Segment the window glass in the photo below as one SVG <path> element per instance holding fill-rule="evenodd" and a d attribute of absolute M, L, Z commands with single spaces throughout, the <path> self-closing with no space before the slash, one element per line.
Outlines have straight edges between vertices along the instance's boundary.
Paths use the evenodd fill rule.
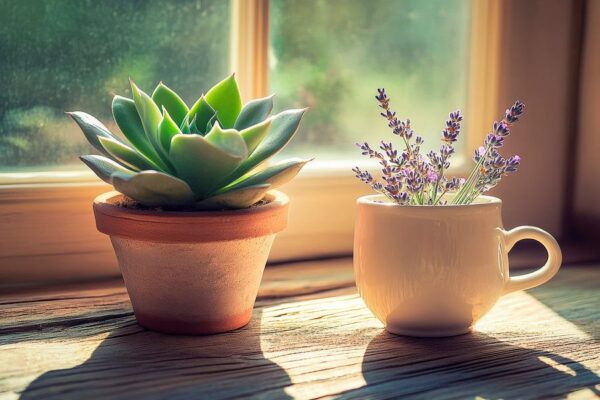
<path fill-rule="evenodd" d="M 228 73 L 230 2 L 221 0 L 155 0 L 133 1 L 111 0 L 21 0 L 0 2 L 0 134 L 0 170 L 10 170 L 20 167 L 32 167 L 38 170 L 53 166 L 78 165 L 77 155 L 90 151 L 81 132 L 63 112 L 78 110 L 87 112 L 99 118 L 115 133 L 119 130 L 112 122 L 110 106 L 114 93 L 130 97 L 128 82 L 129 76 L 144 90 L 151 92 L 161 78 L 189 103 Z"/>
<path fill-rule="evenodd" d="M 450 111 L 466 108 L 471 0 L 302 0 L 271 0 L 271 22 L 270 81 L 272 91 L 278 93 L 276 105 L 278 109 L 307 106 L 311 108 L 304 119 L 302 130 L 285 152 L 300 155 L 316 155 L 321 159 L 355 159 L 360 156 L 353 143 L 363 139 L 375 143 L 382 139 L 393 138 L 387 129 L 385 120 L 380 117 L 375 97 L 377 88 L 385 87 L 391 99 L 393 107 L 401 118 L 410 118 L 414 130 L 426 139 L 425 148 L 437 147 L 445 119 Z M 461 143 L 465 142 L 464 133 Z"/>

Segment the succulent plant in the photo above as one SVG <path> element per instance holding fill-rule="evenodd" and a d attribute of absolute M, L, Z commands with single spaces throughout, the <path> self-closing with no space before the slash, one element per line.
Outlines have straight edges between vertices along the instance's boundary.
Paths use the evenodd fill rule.
<path fill-rule="evenodd" d="M 161 82 L 150 96 L 142 91 L 131 81 L 132 99 L 116 95 L 112 103 L 113 116 L 126 141 L 114 135 L 96 118 L 83 112 L 68 113 L 80 127 L 88 140 L 102 155 L 86 155 L 79 158 L 99 177 L 123 194 L 146 206 L 170 208 L 191 207 L 197 209 L 232 209 L 248 207 L 261 200 L 267 191 L 291 180 L 309 160 L 292 159 L 261 167 L 271 157 L 283 148 L 296 132 L 305 109 L 291 109 L 270 117 L 273 104 L 273 96 L 253 100 L 243 105 L 235 77 L 231 75 L 213 87 L 189 108 L 179 96 Z"/>

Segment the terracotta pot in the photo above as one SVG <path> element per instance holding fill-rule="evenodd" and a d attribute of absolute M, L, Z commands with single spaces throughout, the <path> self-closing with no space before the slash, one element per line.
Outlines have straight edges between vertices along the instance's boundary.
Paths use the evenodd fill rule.
<path fill-rule="evenodd" d="M 116 204 L 124 197 L 119 192 L 110 192 L 96 197 L 93 206 L 98 230 L 110 236 L 138 323 L 149 329 L 172 334 L 211 334 L 233 330 L 245 326 L 249 322 L 268 255 L 276 233 L 286 228 L 288 213 L 288 197 L 279 191 L 270 191 L 265 198 L 266 204 L 242 210 L 189 212 L 153 211 L 129 209 Z"/>
<path fill-rule="evenodd" d="M 356 283 L 360 294 L 368 307 L 391 333 L 412 336 L 449 336 L 469 332 L 477 321 L 490 310 L 500 296 L 510 292 L 540 285 L 552 278 L 561 266 L 561 251 L 556 241 L 550 234 L 536 227 L 525 226 L 506 231 L 503 226 L 501 215 L 501 200 L 490 196 L 480 196 L 473 204 L 438 206 L 400 206 L 385 200 L 382 195 L 359 197 L 355 230 L 354 253 L 354 268 Z M 509 276 L 508 253 L 516 242 L 525 239 L 532 239 L 541 243 L 547 250 L 549 257 L 545 265 L 536 271 L 515 277 Z"/>

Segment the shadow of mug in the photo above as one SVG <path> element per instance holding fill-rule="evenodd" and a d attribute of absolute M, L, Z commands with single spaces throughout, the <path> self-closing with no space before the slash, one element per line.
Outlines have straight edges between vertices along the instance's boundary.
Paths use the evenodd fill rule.
<path fill-rule="evenodd" d="M 285 387 L 291 385 L 290 377 L 281 367 L 265 358 L 260 346 L 261 310 L 255 310 L 250 325 L 233 332 L 209 336 L 170 336 L 145 330 L 136 324 L 114 330 L 95 350 L 87 361 L 70 369 L 55 370 L 45 373 L 31 383 L 21 394 L 20 400 L 39 399 L 171 399 L 184 398 L 213 399 L 247 397 L 257 396 L 276 399 L 292 399 L 284 392 Z"/>
<path fill-rule="evenodd" d="M 367 347 L 362 364 L 362 373 L 367 385 L 341 394 L 339 399 L 390 398 L 459 398 L 463 399 L 482 398 L 486 399 L 513 398 L 555 398 L 573 391 L 588 388 L 592 396 L 600 393 L 595 387 L 600 381 L 597 375 L 578 362 L 552 353 L 524 348 L 506 343 L 484 334 L 476 333 L 441 339 L 423 339 L 397 336 L 384 332 L 374 337 Z"/>

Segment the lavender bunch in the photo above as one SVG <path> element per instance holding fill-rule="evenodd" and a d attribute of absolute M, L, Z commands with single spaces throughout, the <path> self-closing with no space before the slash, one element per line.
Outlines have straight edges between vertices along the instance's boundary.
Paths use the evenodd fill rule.
<path fill-rule="evenodd" d="M 444 175 L 450 166 L 450 160 L 455 151 L 454 144 L 458 139 L 463 118 L 460 111 L 450 112 L 441 136 L 442 143 L 438 151 L 431 151 L 425 156 L 420 151 L 424 141 L 422 137 L 413 132 L 409 119 L 403 120 L 398 119 L 395 112 L 390 109 L 390 100 L 384 89 L 378 89 L 377 100 L 381 109 L 380 115 L 385 118 L 389 127 L 394 135 L 399 136 L 404 148 L 399 152 L 391 142 L 381 141 L 379 148 L 374 150 L 367 142 L 356 143 L 363 155 L 376 160 L 381 168 L 381 176 L 379 180 L 369 172 L 356 167 L 352 169 L 357 178 L 392 201 L 402 205 L 440 205 L 447 204 L 443 197 L 448 193 L 457 193 L 451 204 L 469 204 L 480 194 L 495 186 L 504 175 L 516 171 L 520 162 L 519 155 L 505 159 L 500 155 L 498 150 L 510 132 L 510 126 L 518 121 L 524 110 L 524 104 L 518 101 L 507 110 L 503 119 L 494 123 L 492 131 L 486 138 L 483 146 L 476 150 L 473 158 L 476 164 L 466 180 L 455 177 L 448 178 Z"/>
<path fill-rule="evenodd" d="M 502 177 L 517 170 L 521 160 L 518 155 L 514 155 L 506 159 L 500 155 L 499 150 L 503 145 L 505 138 L 510 135 L 510 126 L 518 122 L 525 109 L 525 105 L 521 102 L 517 100 L 512 106 L 505 111 L 504 118 L 500 121 L 493 122 L 492 131 L 485 138 L 484 145 L 475 150 L 473 158 L 476 164 L 467 179 L 465 183 L 453 200 L 453 204 L 470 204 L 481 194 L 492 188 L 498 184 Z"/>

